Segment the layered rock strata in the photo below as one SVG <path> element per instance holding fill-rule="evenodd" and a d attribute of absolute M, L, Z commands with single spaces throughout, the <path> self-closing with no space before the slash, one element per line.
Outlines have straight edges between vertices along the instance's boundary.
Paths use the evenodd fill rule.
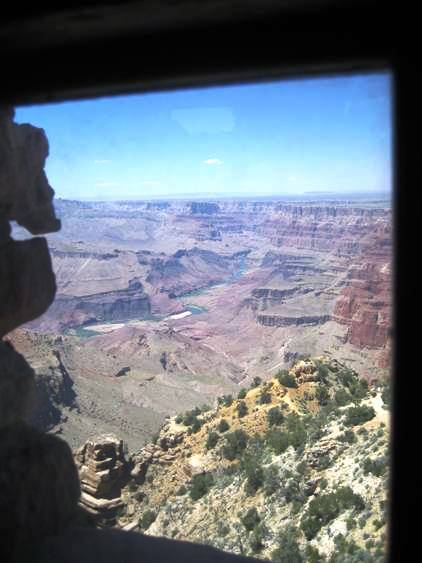
<path fill-rule="evenodd" d="M 308 315 L 292 317 L 294 316 L 270 315 L 257 315 L 257 321 L 260 325 L 271 327 L 298 326 L 303 325 L 312 326 L 322 324 L 330 320 L 330 315 L 318 315 L 306 316 Z"/>
<path fill-rule="evenodd" d="M 75 457 L 79 472 L 82 492 L 80 503 L 94 517 L 97 524 L 104 527 L 115 525 L 117 516 L 122 506 L 121 490 L 128 476 L 129 466 L 124 453 L 123 441 L 113 436 L 105 435 L 85 443 L 76 453 Z"/>
<path fill-rule="evenodd" d="M 353 263 L 348 270 L 346 280 L 346 286 L 337 300 L 333 313 L 333 320 L 348 327 L 346 341 L 360 348 L 389 348 L 391 339 L 392 319 L 392 290 L 391 285 L 392 255 L 391 234 L 388 227 L 378 231 L 371 244 L 362 255 L 359 263 Z"/>

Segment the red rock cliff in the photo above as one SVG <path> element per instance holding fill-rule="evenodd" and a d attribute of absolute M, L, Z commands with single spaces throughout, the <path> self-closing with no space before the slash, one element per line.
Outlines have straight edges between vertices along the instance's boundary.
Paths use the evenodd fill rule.
<path fill-rule="evenodd" d="M 349 268 L 347 276 L 347 284 L 336 303 L 333 314 L 333 319 L 342 324 L 348 324 L 347 341 L 359 347 L 376 348 L 385 349 L 386 355 L 391 345 L 390 340 L 392 296 L 392 252 L 391 229 L 387 224 L 377 229 L 376 238 L 372 238 L 371 244 L 366 246 L 358 260 L 354 260 Z M 380 363 L 384 368 L 387 360 L 382 353 Z"/>

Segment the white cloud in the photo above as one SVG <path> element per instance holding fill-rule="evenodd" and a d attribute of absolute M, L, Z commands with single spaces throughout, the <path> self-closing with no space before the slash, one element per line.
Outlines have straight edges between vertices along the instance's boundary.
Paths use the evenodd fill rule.
<path fill-rule="evenodd" d="M 111 160 L 105 159 L 98 159 L 94 160 L 94 163 L 97 164 L 103 164 L 111 162 Z"/>
<path fill-rule="evenodd" d="M 107 182 L 97 182 L 95 185 L 95 187 L 115 187 L 119 186 L 119 184 L 115 182 L 109 182 L 105 181 Z"/>
<path fill-rule="evenodd" d="M 210 158 L 208 159 L 203 161 L 204 164 L 211 165 L 220 165 L 224 162 L 223 161 L 217 158 Z"/>

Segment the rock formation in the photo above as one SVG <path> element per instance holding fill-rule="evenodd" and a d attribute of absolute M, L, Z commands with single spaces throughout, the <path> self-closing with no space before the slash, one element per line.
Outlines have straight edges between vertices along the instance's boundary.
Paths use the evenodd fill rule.
<path fill-rule="evenodd" d="M 86 442 L 76 453 L 75 457 L 79 472 L 81 484 L 81 505 L 94 516 L 96 523 L 100 526 L 111 526 L 116 524 L 116 518 L 122 506 L 121 495 L 121 489 L 128 477 L 129 465 L 125 457 L 122 440 L 115 437 L 105 435 Z"/>
<path fill-rule="evenodd" d="M 43 323 L 47 323 L 50 319 L 49 326 L 61 330 L 74 326 L 79 326 L 88 322 L 92 323 L 136 319 L 141 319 L 149 316 L 151 312 L 150 298 L 145 294 L 142 284 L 138 282 L 133 282 L 125 289 L 106 292 L 100 292 L 92 295 L 78 296 L 58 296 L 43 319 Z"/>
<path fill-rule="evenodd" d="M 290 316 L 272 315 L 257 315 L 257 322 L 264 326 L 273 326 L 277 327 L 288 326 L 296 326 L 305 325 L 312 326 L 322 324 L 326 322 L 330 319 L 330 315 L 310 316 L 306 316 L 308 315 L 294 317 Z"/>

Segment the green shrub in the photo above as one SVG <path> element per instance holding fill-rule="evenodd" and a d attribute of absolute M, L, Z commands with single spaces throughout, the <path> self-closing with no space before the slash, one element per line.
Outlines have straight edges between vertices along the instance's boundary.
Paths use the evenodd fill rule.
<path fill-rule="evenodd" d="M 258 513 L 256 508 L 254 507 L 249 509 L 245 515 L 241 519 L 242 522 L 244 526 L 247 531 L 251 531 L 259 524 L 261 520 Z"/>
<path fill-rule="evenodd" d="M 200 409 L 197 407 L 191 411 L 187 411 L 184 415 L 182 419 L 183 424 L 186 426 L 191 426 L 195 423 L 194 422 L 198 420 L 197 417 L 201 413 Z"/>
<path fill-rule="evenodd" d="M 342 389 L 338 389 L 335 393 L 334 398 L 336 405 L 340 406 L 344 406 L 350 403 L 352 399 L 351 395 L 344 389 L 340 388 Z"/>
<path fill-rule="evenodd" d="M 317 400 L 320 405 L 327 405 L 330 399 L 330 395 L 328 389 L 325 385 L 318 385 L 318 386 L 315 392 L 315 396 Z"/>
<path fill-rule="evenodd" d="M 259 376 L 255 376 L 251 384 L 251 388 L 255 388 L 262 384 L 262 378 L 259 377 Z"/>
<path fill-rule="evenodd" d="M 342 534 L 338 534 L 334 540 L 336 548 L 330 559 L 330 563 L 343 563 L 347 561 L 351 563 L 380 563 L 380 559 L 375 559 L 370 552 L 359 547 L 354 540 L 347 541 Z"/>
<path fill-rule="evenodd" d="M 289 439 L 288 434 L 279 430 L 272 429 L 267 432 L 266 437 L 266 442 L 271 449 L 273 450 L 276 455 L 280 455 L 282 453 L 289 447 Z"/>
<path fill-rule="evenodd" d="M 215 432 L 211 431 L 212 432 L 209 432 L 205 446 L 207 450 L 209 450 L 213 449 L 216 445 L 219 439 L 219 435 Z"/>
<path fill-rule="evenodd" d="M 350 508 L 360 511 L 364 508 L 364 502 L 361 496 L 354 493 L 350 487 L 341 487 L 335 491 L 315 498 L 309 504 L 308 509 L 301 521 L 301 527 L 307 539 L 311 540 L 315 537 L 322 527 L 326 525 L 335 518 L 343 511 Z"/>
<path fill-rule="evenodd" d="M 225 537 L 229 533 L 230 529 L 231 528 L 220 520 L 217 523 L 217 535 L 220 537 Z"/>
<path fill-rule="evenodd" d="M 295 378 L 286 370 L 281 370 L 277 373 L 276 378 L 278 379 L 279 383 L 285 386 L 286 387 L 293 388 L 297 388 L 297 383 Z"/>
<path fill-rule="evenodd" d="M 356 528 L 356 521 L 353 517 L 349 517 L 346 522 L 346 526 L 348 531 L 352 530 Z"/>
<path fill-rule="evenodd" d="M 268 410 L 267 417 L 268 423 L 270 427 L 273 426 L 279 425 L 283 422 L 284 418 L 284 416 L 280 408 L 278 407 L 272 407 L 272 408 Z"/>
<path fill-rule="evenodd" d="M 255 494 L 259 488 L 263 485 L 264 481 L 264 472 L 261 466 L 257 464 L 257 460 L 251 459 L 244 464 L 247 478 L 245 487 L 245 491 L 247 495 L 251 496 Z"/>
<path fill-rule="evenodd" d="M 227 431 L 230 427 L 226 419 L 221 419 L 218 425 L 218 431 L 221 433 L 223 433 Z"/>
<path fill-rule="evenodd" d="M 272 552 L 271 557 L 272 561 L 276 563 L 303 563 L 304 560 L 300 552 L 299 546 L 297 541 L 299 534 L 298 530 L 289 523 L 282 532 L 280 532 L 277 540 L 278 545 L 277 549 Z"/>
<path fill-rule="evenodd" d="M 310 468 L 306 461 L 302 460 L 296 467 L 296 473 L 303 477 L 309 475 L 310 471 Z"/>
<path fill-rule="evenodd" d="M 271 394 L 263 390 L 257 398 L 256 403 L 259 404 L 267 404 L 271 403 L 272 399 Z"/>
<path fill-rule="evenodd" d="M 221 397 L 218 398 L 218 404 L 223 406 L 227 407 L 231 406 L 233 402 L 233 398 L 232 395 L 228 394 L 230 395 L 225 395 Z"/>
<path fill-rule="evenodd" d="M 306 444 L 307 438 L 307 431 L 305 426 L 302 420 L 295 414 L 291 414 L 286 418 L 288 431 L 289 444 L 293 446 L 295 450 L 299 450 Z"/>
<path fill-rule="evenodd" d="M 376 530 L 378 530 L 383 526 L 385 525 L 385 521 L 377 519 L 373 521 L 373 525 Z"/>
<path fill-rule="evenodd" d="M 285 499 L 287 503 L 298 503 L 299 506 L 303 505 L 306 499 L 306 495 L 304 491 L 301 487 L 300 477 L 299 479 L 296 475 L 295 477 L 289 479 L 287 483 L 283 488 L 283 492 Z"/>
<path fill-rule="evenodd" d="M 177 497 L 178 496 L 182 496 L 186 494 L 187 493 L 187 489 L 186 489 L 185 485 L 181 485 L 176 492 Z"/>
<path fill-rule="evenodd" d="M 325 490 L 327 488 L 328 484 L 328 483 L 327 479 L 323 478 L 319 481 L 319 486 L 320 490 Z"/>
<path fill-rule="evenodd" d="M 262 525 L 257 525 L 253 530 L 251 535 L 250 536 L 249 541 L 249 545 L 252 552 L 253 553 L 257 553 L 261 551 L 263 549 L 264 545 L 263 541 L 264 537 L 263 529 Z"/>
<path fill-rule="evenodd" d="M 180 414 L 176 416 L 175 422 L 178 424 L 182 424 L 183 420 L 183 415 Z"/>
<path fill-rule="evenodd" d="M 383 390 L 381 395 L 384 405 L 388 408 L 392 407 L 391 406 L 392 395 L 391 390 L 391 385 L 390 378 L 386 378 L 383 382 Z"/>
<path fill-rule="evenodd" d="M 241 418 L 247 414 L 248 413 L 248 409 L 245 402 L 242 400 L 240 400 L 237 405 L 236 408 L 237 414 L 238 412 L 238 417 Z"/>
<path fill-rule="evenodd" d="M 345 387 L 349 388 L 354 385 L 355 382 L 357 378 L 357 374 L 352 370 L 348 368 L 343 367 L 337 374 L 337 381 Z"/>
<path fill-rule="evenodd" d="M 140 528 L 144 530 L 147 530 L 156 519 L 157 516 L 154 510 L 146 510 L 148 511 L 144 512 L 138 523 Z"/>
<path fill-rule="evenodd" d="M 337 489 L 334 493 L 336 495 L 338 504 L 343 510 L 347 509 L 352 508 L 357 511 L 361 511 L 364 509 L 365 505 L 363 498 L 358 494 L 353 492 L 353 490 L 348 486 L 344 486 Z"/>
<path fill-rule="evenodd" d="M 345 432 L 337 436 L 338 441 L 351 444 L 356 442 L 356 437 L 353 431 L 351 430 L 346 430 Z"/>
<path fill-rule="evenodd" d="M 326 560 L 319 552 L 316 548 L 308 544 L 305 549 L 306 561 L 308 563 L 324 563 Z"/>
<path fill-rule="evenodd" d="M 265 495 L 269 496 L 275 493 L 280 487 L 280 476 L 278 468 L 276 465 L 272 465 L 264 469 L 264 486 L 263 488 Z"/>
<path fill-rule="evenodd" d="M 364 379 L 359 377 L 356 372 L 348 368 L 343 368 L 337 375 L 338 380 L 349 392 L 353 399 L 358 400 L 365 398 L 368 394 L 369 388 L 368 382 Z"/>
<path fill-rule="evenodd" d="M 222 451 L 224 457 L 229 460 L 232 461 L 240 456 L 243 452 L 247 446 L 248 438 L 247 434 L 241 429 L 238 429 L 231 433 L 226 435 L 226 443 L 223 448 Z"/>
<path fill-rule="evenodd" d="M 204 473 L 202 474 L 198 474 L 193 477 L 190 491 L 190 495 L 191 499 L 195 501 L 201 498 L 208 493 L 210 489 L 214 483 L 213 477 L 211 473 Z"/>
<path fill-rule="evenodd" d="M 366 475 L 370 473 L 378 477 L 382 476 L 385 472 L 387 468 L 387 460 L 384 456 L 374 460 L 367 458 L 365 459 L 363 465 L 363 470 Z"/>
<path fill-rule="evenodd" d="M 243 399 L 245 398 L 247 394 L 247 390 L 244 388 L 243 388 L 239 391 L 238 395 L 238 399 Z"/>
<path fill-rule="evenodd" d="M 197 418 L 195 418 L 191 426 L 192 433 L 197 433 L 201 428 L 203 424 L 204 423 Z"/>
<path fill-rule="evenodd" d="M 323 384 L 327 384 L 330 372 L 330 371 L 327 365 L 320 362 L 316 362 L 317 372 L 317 380 Z"/>
<path fill-rule="evenodd" d="M 359 406 L 351 407 L 346 411 L 346 415 L 345 424 L 348 426 L 353 426 L 362 424 L 370 420 L 375 417 L 375 412 L 373 407 L 365 405 L 361 405 Z"/>

